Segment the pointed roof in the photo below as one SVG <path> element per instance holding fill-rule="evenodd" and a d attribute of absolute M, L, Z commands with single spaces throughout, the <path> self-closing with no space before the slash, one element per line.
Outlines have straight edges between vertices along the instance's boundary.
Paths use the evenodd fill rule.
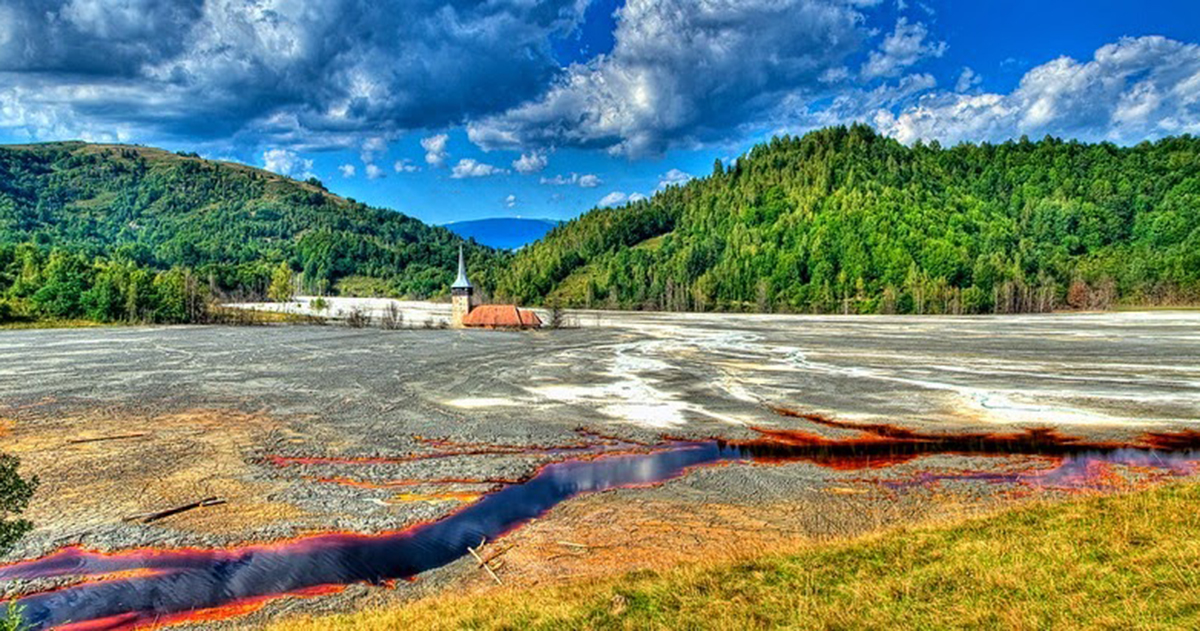
<path fill-rule="evenodd" d="M 453 289 L 471 289 L 473 287 L 467 277 L 465 264 L 463 254 L 463 249 L 460 244 L 458 264 L 458 275 L 451 287 Z"/>

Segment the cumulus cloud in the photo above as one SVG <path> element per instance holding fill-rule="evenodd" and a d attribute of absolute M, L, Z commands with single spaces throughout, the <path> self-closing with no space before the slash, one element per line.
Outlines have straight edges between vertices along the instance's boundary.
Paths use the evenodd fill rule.
<path fill-rule="evenodd" d="M 926 40 L 929 34 L 925 25 L 919 22 L 910 24 L 906 18 L 900 17 L 897 22 L 894 31 L 885 37 L 879 49 L 871 52 L 867 61 L 862 67 L 861 74 L 866 79 L 898 76 L 906 69 L 927 57 L 941 57 L 947 49 L 946 42 L 931 42 Z"/>
<path fill-rule="evenodd" d="M 1157 36 L 1124 39 L 1101 47 L 1088 62 L 1061 57 L 1030 70 L 1011 94 L 964 94 L 937 92 L 923 95 L 917 103 L 895 112 L 885 109 L 877 111 L 872 120 L 881 131 L 908 143 L 921 139 L 950 143 L 966 140 L 1002 140 L 1025 134 L 1036 137 L 1048 134 L 1095 141 L 1108 140 L 1127 144 L 1158 136 L 1200 132 L 1200 47 Z"/>
<path fill-rule="evenodd" d="M 518 172 L 522 174 L 530 174 L 539 172 L 545 169 L 548 164 L 548 160 L 544 153 L 536 152 L 523 154 L 516 160 L 512 164 L 513 168 Z"/>
<path fill-rule="evenodd" d="M 426 151 L 425 158 L 427 164 L 436 167 L 440 167 L 445 161 L 448 156 L 448 152 L 446 148 L 448 140 L 448 135 L 444 134 L 439 134 L 434 136 L 423 138 L 420 142 L 422 148 Z"/>
<path fill-rule="evenodd" d="M 955 85 L 955 91 L 960 93 L 968 91 L 982 83 L 982 77 L 977 74 L 971 67 L 964 67 Z"/>
<path fill-rule="evenodd" d="M 381 137 L 369 137 L 363 141 L 361 148 L 361 158 L 364 163 L 370 163 L 374 162 L 376 156 L 387 152 L 387 143 L 385 139 Z"/>
<path fill-rule="evenodd" d="M 383 169 L 374 164 L 367 164 L 365 167 L 365 175 L 371 180 L 387 177 Z"/>
<path fill-rule="evenodd" d="M 570 67 L 544 95 L 500 115 L 486 117 L 469 125 L 470 139 L 484 148 L 520 148 L 560 145 L 598 147 L 633 157 L 660 153 L 669 146 L 722 138 L 739 125 L 756 123 L 786 93 L 824 94 L 828 87 L 819 79 L 842 65 L 869 35 L 856 3 L 839 0 L 708 0 L 699 4 L 689 0 L 628 0 L 620 10 L 612 53 Z"/>
<path fill-rule="evenodd" d="M 694 178 L 692 175 L 674 167 L 673 169 L 660 176 L 660 180 L 658 186 L 658 190 L 663 190 L 670 186 L 683 184 Z"/>
<path fill-rule="evenodd" d="M 338 169 L 341 174 L 343 178 L 351 178 L 355 177 L 356 173 L 356 167 L 351 164 L 343 164 L 338 167 Z"/>
<path fill-rule="evenodd" d="M 510 209 L 515 207 L 517 204 L 517 197 L 513 194 L 509 194 L 505 199 L 504 203 L 505 207 Z"/>
<path fill-rule="evenodd" d="M 394 162 L 393 168 L 396 173 L 411 173 L 419 171 L 421 168 L 413 164 L 411 160 L 407 159 L 402 159 Z"/>
<path fill-rule="evenodd" d="M 301 158 L 296 152 L 284 149 L 277 148 L 265 151 L 262 156 L 264 168 L 284 176 L 306 179 L 314 176 L 312 172 L 313 160 Z"/>
<path fill-rule="evenodd" d="M 0 92 L 23 110 L 55 109 L 52 121 L 8 110 L 0 115 L 0 126 L 26 126 L 29 134 L 68 132 L 115 124 L 134 124 L 140 137 L 228 138 L 240 134 L 273 140 L 273 146 L 354 147 L 362 137 L 459 124 L 468 118 L 500 112 L 539 95 L 561 70 L 550 46 L 551 37 L 572 31 L 580 22 L 587 3 L 580 0 L 453 2 L 410 0 L 397 7 L 395 3 L 366 0 L 8 0 L 0 5 Z"/>
<path fill-rule="evenodd" d="M 453 167 L 451 177 L 455 179 L 478 178 L 507 173 L 509 170 L 501 168 L 472 159 L 462 159 Z"/>
<path fill-rule="evenodd" d="M 603 197 L 597 204 L 598 207 L 613 207 L 644 200 L 647 197 L 637 192 L 627 195 L 623 192 L 618 191 L 614 191 Z"/>
<path fill-rule="evenodd" d="M 568 175 L 559 174 L 551 178 L 544 177 L 540 178 L 540 183 L 544 185 L 561 186 L 570 186 L 577 185 L 583 188 L 596 188 L 603 182 L 596 174 L 578 174 L 573 172 Z"/>
<path fill-rule="evenodd" d="M 603 182 L 596 174 L 584 174 L 578 176 L 577 181 L 578 185 L 583 188 L 596 188 Z M 572 174 L 573 177 L 576 174 Z"/>

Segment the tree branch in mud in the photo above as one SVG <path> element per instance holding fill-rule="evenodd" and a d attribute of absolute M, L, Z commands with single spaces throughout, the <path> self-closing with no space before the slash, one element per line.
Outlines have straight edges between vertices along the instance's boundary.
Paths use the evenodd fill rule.
<path fill-rule="evenodd" d="M 195 502 L 159 511 L 128 516 L 123 521 L 141 521 L 141 523 L 147 524 L 178 514 L 200 508 L 225 504 L 227 500 L 217 497 L 210 497 Z"/>
<path fill-rule="evenodd" d="M 491 577 L 498 585 L 503 585 L 502 581 L 489 564 L 490 560 L 486 560 L 478 553 L 477 549 L 468 546 L 467 548 L 470 553 L 478 562 L 480 567 L 486 570 Z M 481 541 L 478 547 L 481 550 L 486 543 L 486 538 Z"/>

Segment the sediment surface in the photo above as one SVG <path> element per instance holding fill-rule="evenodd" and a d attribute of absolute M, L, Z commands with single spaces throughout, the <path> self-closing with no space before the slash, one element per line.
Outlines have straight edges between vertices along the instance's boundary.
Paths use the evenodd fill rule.
<path fill-rule="evenodd" d="M 330 533 L 384 533 L 434 521 L 535 475 L 551 462 L 649 453 L 672 441 L 719 439 L 736 444 L 829 442 L 843 445 L 832 454 L 732 459 L 697 467 L 657 484 L 576 496 L 485 546 L 503 581 L 536 584 L 850 534 L 890 525 L 982 510 L 1031 497 L 1108 490 L 1192 473 L 1194 463 L 1186 453 L 1165 464 L 1118 448 L 1175 446 L 1192 449 L 1200 413 L 1200 313 L 1157 312 L 1095 315 L 962 318 L 819 317 L 576 313 L 576 329 L 530 332 L 350 329 L 334 326 L 120 328 L 0 332 L 0 449 L 18 456 L 43 482 L 28 515 L 37 527 L 4 561 L 35 559 L 73 545 L 103 553 L 145 548 L 231 548 Z M 419 595 L 451 585 L 481 588 L 492 580 L 474 561 L 462 560 L 404 583 L 363 585 L 241 605 L 227 624 L 253 624 L 297 610 L 340 609 Z M 1032 428 L 1053 428 L 1055 436 L 1112 450 L 1096 456 L 1021 446 L 996 454 L 957 446 L 888 458 L 886 451 L 846 446 L 898 439 L 895 429 L 920 435 L 1020 435 Z M 78 576 L 0 582 L 2 592 L 16 596 L 74 585 Z M 144 523 L 144 515 L 212 497 L 223 502 Z"/>

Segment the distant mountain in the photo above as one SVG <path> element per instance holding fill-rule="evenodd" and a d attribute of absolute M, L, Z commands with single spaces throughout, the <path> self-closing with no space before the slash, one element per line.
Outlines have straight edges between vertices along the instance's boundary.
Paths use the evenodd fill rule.
<path fill-rule="evenodd" d="M 522 303 L 640 309 L 862 313 L 1004 313 L 1047 310 L 1061 306 L 1095 310 L 1112 304 L 1165 305 L 1200 302 L 1200 138 L 1185 136 L 1123 147 L 1108 143 L 1090 144 L 1051 138 L 941 147 L 937 142 L 907 146 L 859 125 L 818 130 L 801 137 L 782 137 L 755 147 L 729 167 L 717 161 L 710 176 L 668 188 L 649 199 L 612 209 L 595 209 L 559 227 L 545 238 L 519 251 L 498 276 L 496 295 Z"/>
<path fill-rule="evenodd" d="M 443 226 L 463 238 L 472 238 L 484 245 L 495 248 L 509 250 L 520 248 L 540 239 L 560 223 L 556 221 L 541 219 L 507 218 L 490 218 L 485 219 L 455 222 Z"/>

